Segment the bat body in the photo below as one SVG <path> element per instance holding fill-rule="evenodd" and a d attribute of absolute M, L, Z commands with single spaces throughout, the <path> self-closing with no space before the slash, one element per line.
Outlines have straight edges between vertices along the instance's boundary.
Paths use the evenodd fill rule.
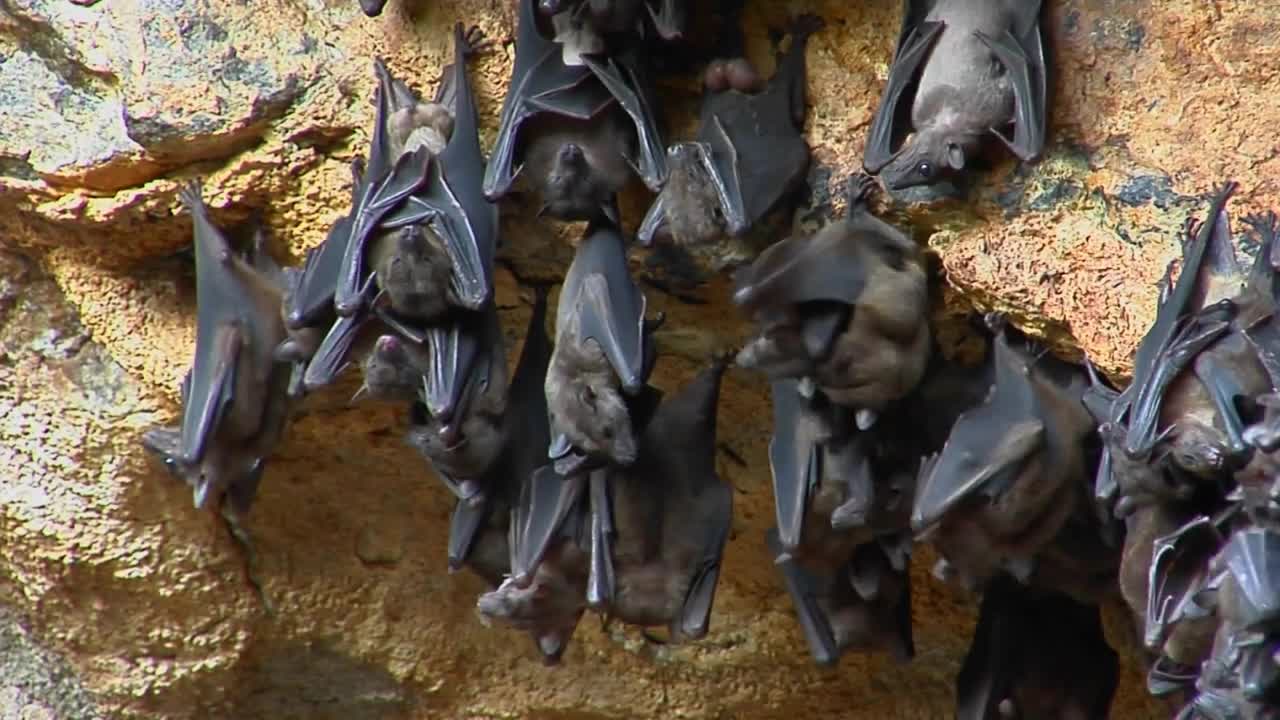
<path fill-rule="evenodd" d="M 1040 26 L 1040 0 L 905 0 L 903 24 L 880 105 L 873 120 L 864 155 L 866 171 L 879 174 L 889 188 L 898 189 L 935 183 L 946 176 L 963 170 L 985 136 L 995 134 L 1021 161 L 1033 161 L 1043 153 L 1047 123 L 1047 70 Z M 1013 137 L 1009 138 L 1003 130 L 1012 124 Z"/>
<path fill-rule="evenodd" d="M 1035 719 L 1040 720 L 1098 720 L 1107 718 L 1118 680 L 1119 658 L 1106 642 L 1098 606 L 1081 604 L 1064 595 L 1027 588 L 1006 577 L 992 582 L 984 593 L 979 621 L 970 648 L 957 679 L 957 720 Z"/>
<path fill-rule="evenodd" d="M 339 316 L 353 316 L 369 306 L 369 293 L 364 289 L 370 277 L 385 294 L 393 311 L 408 320 L 435 322 L 450 308 L 478 311 L 492 300 L 492 264 L 498 241 L 498 209 L 485 200 L 481 185 L 485 160 L 479 144 L 476 106 L 466 75 L 466 61 L 479 37 L 475 31 L 464 33 L 460 23 L 454 31 L 455 57 L 434 103 L 423 103 L 406 84 L 393 78 L 380 60 L 375 66 L 379 80 L 377 96 L 378 109 L 367 167 L 351 214 L 350 227 L 334 294 L 334 304 Z"/>
<path fill-rule="evenodd" d="M 629 399 L 642 393 L 652 366 L 654 353 L 645 318 L 646 299 L 630 275 L 625 255 L 624 240 L 615 226 L 592 224 L 579 245 L 560 292 L 556 318 L 556 342 L 545 386 L 552 427 L 553 459 L 565 458 L 572 449 L 589 456 L 605 457 L 621 466 L 634 462 L 639 446 Z"/>
<path fill-rule="evenodd" d="M 513 576 L 478 601 L 481 614 L 534 632 L 547 660 L 557 659 L 583 609 L 600 601 L 596 608 L 625 622 L 643 626 L 667 624 L 673 642 L 702 637 L 707 631 L 721 560 L 732 521 L 732 494 L 715 473 L 715 434 L 716 404 L 725 363 L 721 360 L 659 406 L 645 426 L 638 459 L 628 468 L 602 468 L 574 477 L 557 476 L 549 466 L 534 474 L 514 515 Z"/>
<path fill-rule="evenodd" d="M 664 149 L 648 84 L 633 53 L 595 54 L 604 48 L 577 37 L 562 44 L 546 37 L 539 27 L 534 0 L 520 0 L 513 76 L 503 106 L 497 143 L 484 173 L 484 195 L 494 202 L 511 191 L 518 174 L 541 198 L 542 211 L 565 220 L 592 220 L 603 216 L 617 224 L 616 194 L 635 171 L 652 191 L 660 188 L 666 177 Z"/>
<path fill-rule="evenodd" d="M 828 225 L 816 235 L 792 237 L 772 245 L 738 276 L 734 302 L 764 327 L 739 353 L 738 364 L 762 370 L 772 379 L 809 376 L 832 402 L 864 413 L 860 424 L 912 390 L 922 378 L 930 353 L 927 281 L 921 250 L 903 232 L 871 215 L 866 203 L 874 183 L 865 175 L 851 181 L 850 207 L 846 219 Z"/>
<path fill-rule="evenodd" d="M 504 418 L 508 388 L 505 355 L 497 310 L 491 304 L 486 310 L 442 326 L 428 327 L 424 346 L 428 362 L 419 382 L 418 403 L 414 404 L 413 421 L 406 440 L 427 458 L 440 478 L 462 499 L 477 501 L 478 483 L 497 459 L 505 441 Z"/>
<path fill-rule="evenodd" d="M 538 9 L 543 15 L 554 16 L 563 13 L 579 22 L 588 22 L 597 33 L 607 34 L 633 33 L 651 28 L 661 39 L 669 41 L 680 39 L 684 35 L 687 26 L 688 0 L 539 0 Z"/>
<path fill-rule="evenodd" d="M 501 451 L 480 480 L 481 502 L 459 499 L 451 519 L 448 549 L 449 565 L 452 571 L 466 566 L 496 588 L 511 573 L 510 554 L 511 514 L 532 474 L 546 462 L 546 448 L 549 442 L 549 427 L 543 383 L 550 360 L 552 346 L 546 331 L 547 289 L 539 286 L 522 349 L 507 395 L 500 433 L 494 433 L 502 442 Z"/>
<path fill-rule="evenodd" d="M 197 286 L 197 332 L 195 358 L 182 386 L 183 414 L 180 428 L 154 428 L 143 435 L 143 445 L 162 460 L 173 473 L 193 486 L 195 506 L 203 507 L 213 500 L 235 528 L 252 503 L 267 459 L 281 435 L 289 413 L 289 366 L 274 359 L 274 348 L 286 337 L 281 315 L 280 270 L 265 252 L 260 234 L 248 260 L 237 255 L 222 232 L 211 222 L 196 183 L 181 190 L 180 199 L 193 217 Z"/>
<path fill-rule="evenodd" d="M 946 563 L 956 570 L 966 586 L 977 588 L 999 573 L 1088 600 L 1105 591 L 1114 579 L 1115 563 L 1087 506 L 1085 492 L 1093 473 L 1088 442 L 1096 427 L 1081 399 L 1087 384 L 1081 371 L 1048 357 L 1036 360 L 1011 345 L 1002 327 L 994 341 L 994 386 L 986 401 L 959 416 L 941 453 L 922 465 L 911 523 L 917 534 L 929 529 Z"/>
<path fill-rule="evenodd" d="M 636 237 L 647 246 L 659 232 L 685 244 L 709 242 L 725 234 L 740 236 L 799 190 L 809 166 L 809 149 L 802 136 L 806 101 L 805 50 L 808 37 L 823 27 L 822 19 L 806 14 L 793 23 L 791 47 L 785 55 L 780 54 L 775 75 L 764 89 L 757 92 L 758 77 L 744 60 L 713 64 L 708 70 L 697 139 L 669 147 L 667 158 L 670 177 L 643 220 Z"/>

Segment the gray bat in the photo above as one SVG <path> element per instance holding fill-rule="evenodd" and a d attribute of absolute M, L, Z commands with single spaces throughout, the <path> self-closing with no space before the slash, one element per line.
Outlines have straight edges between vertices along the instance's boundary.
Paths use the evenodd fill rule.
<path fill-rule="evenodd" d="M 193 216 L 197 295 L 197 322 L 195 359 L 181 386 L 183 417 L 179 427 L 158 427 L 145 432 L 140 442 L 174 475 L 192 486 L 195 507 L 202 508 L 214 502 L 237 543 L 244 550 L 248 577 L 270 612 L 271 606 L 256 575 L 254 546 L 243 521 L 251 506 L 268 459 L 282 435 L 290 413 L 290 364 L 275 359 L 275 348 L 286 338 L 281 313 L 283 273 L 263 247 L 264 237 L 259 230 L 247 259 L 236 255 L 223 233 L 212 223 L 201 196 L 201 185 L 197 181 L 180 190 L 179 199 Z"/>
<path fill-rule="evenodd" d="M 1106 641 L 1098 606 L 1081 604 L 1066 595 L 1023 587 L 1008 577 L 993 581 L 984 593 L 980 616 L 968 654 L 957 678 L 957 720 L 1102 720 L 1107 719 L 1119 676 L 1119 657 Z"/>
<path fill-rule="evenodd" d="M 454 27 L 455 55 L 433 103 L 423 103 L 407 85 L 391 77 L 383 61 L 376 61 L 378 109 L 366 172 L 351 214 L 350 229 L 334 293 L 334 305 L 339 315 L 351 316 L 364 309 L 368 301 L 364 286 L 372 272 L 394 311 L 409 319 L 428 322 L 438 319 L 451 307 L 477 311 L 492 300 L 492 264 L 498 241 L 498 209 L 486 200 L 481 188 L 485 159 L 479 144 L 477 109 L 466 74 L 466 61 L 480 46 L 483 37 L 475 27 L 464 33 L 461 22 Z"/>
<path fill-rule="evenodd" d="M 738 355 L 738 364 L 763 370 L 771 379 L 809 376 L 835 404 L 855 409 L 859 427 L 867 428 L 882 409 L 911 391 L 921 380 L 930 354 L 927 279 L 921 250 L 905 233 L 871 215 L 867 202 L 875 186 L 872 179 L 862 174 L 851 179 L 847 218 L 829 224 L 815 235 L 791 237 L 771 246 L 738 275 L 733 301 L 764 328 Z"/>
<path fill-rule="evenodd" d="M 922 464 L 911 524 L 917 534 L 929 530 L 943 558 L 942 571 L 953 567 L 964 584 L 975 589 L 1003 570 L 1018 579 L 1088 599 L 1106 590 L 1114 580 L 1115 562 L 1112 550 L 1105 545 L 1084 493 L 1093 471 L 1086 443 L 1096 428 L 1081 399 L 1087 385 L 1084 372 L 1048 357 L 1035 358 L 1011 346 L 1001 319 L 988 319 L 998 327 L 993 353 L 995 383 L 986 401 L 959 416 L 941 453 Z"/>
<path fill-rule="evenodd" d="M 636 424 L 628 399 L 643 397 L 656 352 L 649 337 L 652 326 L 645 323 L 646 298 L 629 273 L 623 237 L 615 226 L 592 223 L 580 243 L 561 287 L 556 316 L 556 343 L 545 386 L 552 427 L 551 459 L 561 461 L 575 454 L 607 458 L 612 462 L 625 465 L 634 461 L 638 451 Z M 563 473 L 573 464 L 560 466 Z"/>
<path fill-rule="evenodd" d="M 376 17 L 381 15 L 386 4 L 387 0 L 359 0 L 359 4 L 363 13 L 369 17 Z"/>
<path fill-rule="evenodd" d="M 963 170 L 988 133 L 995 135 L 1021 160 L 1032 163 L 1043 153 L 1047 123 L 1047 71 L 1040 25 L 1040 0 L 906 0 L 902 27 L 879 108 L 873 120 L 864 152 L 864 166 L 869 173 L 879 174 L 892 190 L 930 184 Z M 1012 139 L 1003 130 L 1012 124 Z"/>
<path fill-rule="evenodd" d="M 683 38 L 687 28 L 688 0 L 538 0 L 538 11 L 544 15 L 553 16 L 567 12 L 579 22 L 588 21 L 598 33 L 633 33 L 651 28 L 662 40 L 671 41 Z"/>
<path fill-rule="evenodd" d="M 502 110 L 498 139 L 484 177 L 484 195 L 494 202 L 510 192 L 519 174 L 541 198 L 543 212 L 565 220 L 592 220 L 602 217 L 619 223 L 616 195 L 635 173 L 655 192 L 666 179 L 664 148 L 653 105 L 655 101 L 635 53 L 594 54 L 604 49 L 597 37 L 564 37 L 563 44 L 543 35 L 535 9 L 536 0 L 520 0 L 516 34 L 516 56 L 511 80 Z"/>
<path fill-rule="evenodd" d="M 423 347 L 429 360 L 419 383 L 419 402 L 414 404 L 412 424 L 406 440 L 428 459 L 436 473 L 459 498 L 477 504 L 482 500 L 480 480 L 497 459 L 505 441 L 504 419 L 508 389 L 505 355 L 499 318 L 495 307 L 491 305 L 480 313 L 462 315 L 447 325 L 428 327 Z"/>
<path fill-rule="evenodd" d="M 805 14 L 791 24 L 791 47 L 786 54 L 779 53 L 776 73 L 763 90 L 758 89 L 759 79 L 744 59 L 713 63 L 706 72 L 704 97 L 696 140 L 675 144 L 668 149 L 669 178 L 636 232 L 640 244 L 650 245 L 657 234 L 669 235 L 678 242 L 688 244 L 709 242 L 726 233 L 740 237 L 800 189 L 809 165 L 809 149 L 802 135 L 806 110 L 805 51 L 808 37 L 824 27 L 821 18 Z"/>

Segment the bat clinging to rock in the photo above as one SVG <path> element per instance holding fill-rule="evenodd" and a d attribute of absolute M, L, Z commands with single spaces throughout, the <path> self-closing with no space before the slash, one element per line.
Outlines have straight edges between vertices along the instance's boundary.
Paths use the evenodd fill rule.
<path fill-rule="evenodd" d="M 591 220 L 602 216 L 618 224 L 616 195 L 636 172 L 651 190 L 658 191 L 666 177 L 664 147 L 646 79 L 635 56 L 616 52 L 609 56 L 592 55 L 604 48 L 575 35 L 563 44 L 547 38 L 539 27 L 534 0 L 519 0 L 515 65 L 501 115 L 497 144 L 484 173 L 484 195 L 494 202 L 511 191 L 518 174 L 540 197 L 542 211 L 564 220 Z"/>
<path fill-rule="evenodd" d="M 649 337 L 652 326 L 645 319 L 646 298 L 629 273 L 622 234 L 614 226 L 592 223 L 578 247 L 560 292 L 556 318 L 556 344 L 545 385 L 552 426 L 552 458 L 560 462 L 575 450 L 582 455 L 605 457 L 621 466 L 634 462 L 638 449 L 636 428 L 639 424 L 628 402 L 633 398 L 642 397 L 656 352 Z"/>
<path fill-rule="evenodd" d="M 891 190 L 931 184 L 963 170 L 988 133 L 996 135 L 1021 161 L 1032 162 L 1043 153 L 1047 123 L 1047 86 L 1046 65 L 1040 25 L 1041 0 L 905 0 L 903 23 L 882 98 L 871 127 L 864 156 L 865 170 L 880 175 Z M 1014 132 L 1011 139 L 1003 130 L 1012 123 Z"/>
<path fill-rule="evenodd" d="M 461 23 L 454 27 L 454 63 L 446 69 L 435 102 L 424 104 L 406 84 L 393 78 L 380 59 L 375 65 L 379 81 L 375 126 L 366 170 L 351 214 L 350 227 L 333 301 L 339 315 L 352 316 L 369 303 L 364 287 L 371 274 L 397 316 L 426 323 L 440 319 L 451 307 L 477 311 L 492 300 L 493 257 L 498 243 L 498 212 L 484 197 L 481 185 L 486 162 L 478 140 L 478 115 L 466 73 L 466 61 L 483 43 L 476 29 L 464 33 Z"/>
<path fill-rule="evenodd" d="M 740 236 L 799 190 L 809 165 L 809 149 L 802 135 L 806 108 L 805 51 L 808 37 L 823 27 L 822 19 L 806 14 L 793 22 L 789 52 L 779 55 L 776 73 L 763 90 L 758 89 L 759 79 L 746 60 L 716 61 L 706 70 L 706 87 L 697 140 L 675 144 L 668 151 L 669 179 L 642 222 L 636 237 L 647 246 L 657 234 L 669 235 L 679 243 L 706 243 L 723 235 Z"/>
<path fill-rule="evenodd" d="M 538 0 L 538 8 L 541 13 L 548 16 L 563 15 L 574 22 L 587 22 L 596 33 L 610 34 L 621 33 L 634 33 L 647 27 L 643 21 L 648 20 L 659 37 L 668 41 L 680 39 L 685 33 L 689 0 Z"/>
<path fill-rule="evenodd" d="M 819 389 L 835 403 L 856 410 L 860 427 L 869 426 L 877 413 L 912 390 L 922 378 L 930 353 L 927 280 L 921 250 L 906 234 L 871 214 L 866 204 L 875 182 L 863 174 L 850 182 L 850 205 L 846 218 L 829 224 L 814 236 L 795 236 L 772 245 L 738 275 L 734 302 L 764 327 L 739 353 L 738 364 L 761 370 L 772 379 L 783 377 L 812 377 Z"/>

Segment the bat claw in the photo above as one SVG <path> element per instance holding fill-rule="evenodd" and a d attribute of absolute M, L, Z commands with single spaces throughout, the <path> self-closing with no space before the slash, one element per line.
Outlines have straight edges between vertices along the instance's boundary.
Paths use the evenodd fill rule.
<path fill-rule="evenodd" d="M 872 428 L 878 419 L 878 414 L 874 411 L 867 409 L 860 409 L 855 414 L 855 422 L 858 429 L 862 431 L 866 431 Z"/>
<path fill-rule="evenodd" d="M 490 51 L 495 45 L 495 41 L 487 37 L 483 29 L 478 25 L 471 25 L 462 33 L 463 45 L 463 57 L 468 58 Z M 463 23 L 457 23 L 459 29 Z"/>
<path fill-rule="evenodd" d="M 868 174 L 859 172 L 850 177 L 848 189 L 848 204 L 851 211 L 857 208 L 867 208 L 873 195 L 878 191 L 879 187 L 875 178 Z"/>

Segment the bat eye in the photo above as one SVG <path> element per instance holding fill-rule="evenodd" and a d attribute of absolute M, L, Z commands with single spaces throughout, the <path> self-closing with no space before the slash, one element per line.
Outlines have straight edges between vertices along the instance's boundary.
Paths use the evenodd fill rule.
<path fill-rule="evenodd" d="M 927 161 L 922 161 L 917 166 L 916 170 L 919 175 L 924 178 L 928 178 L 932 177 L 934 170 L 932 164 Z"/>

